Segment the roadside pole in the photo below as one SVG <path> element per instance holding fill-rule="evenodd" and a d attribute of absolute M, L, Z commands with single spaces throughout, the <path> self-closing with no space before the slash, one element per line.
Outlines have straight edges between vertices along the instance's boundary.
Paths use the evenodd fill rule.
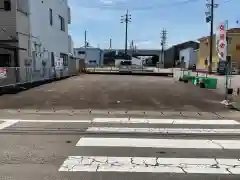
<path fill-rule="evenodd" d="M 225 77 L 226 81 L 225 84 L 226 82 L 225 87 L 225 99 L 227 102 L 228 98 L 228 63 L 226 60 L 226 73 Z"/>
<path fill-rule="evenodd" d="M 164 58 L 165 58 L 164 55 L 166 43 L 167 37 L 167 30 L 165 29 L 163 29 L 161 33 L 161 56 L 159 57 L 158 72 L 160 72 L 160 64 L 162 64 L 164 68 Z"/>
<path fill-rule="evenodd" d="M 225 87 L 225 99 L 227 102 L 228 98 L 228 75 L 229 71 L 228 73 L 229 65 L 228 59 L 226 59 L 226 69 L 225 78 L 226 80 L 225 84 L 226 82 Z M 227 26 L 225 26 L 226 30 L 226 37 L 227 45 L 226 50 L 227 48 L 226 53 L 226 57 L 228 57 L 228 35 L 227 31 L 228 29 L 228 25 L 227 20 L 225 25 Z"/>
<path fill-rule="evenodd" d="M 220 65 L 223 64 L 225 72 L 225 96 L 224 100 L 227 105 L 228 103 L 228 99 L 229 89 L 228 87 L 229 83 L 229 79 L 230 63 L 228 53 L 228 44 L 229 34 L 227 33 L 228 29 L 228 21 L 223 21 L 225 22 L 221 22 L 217 27 L 216 36 L 216 47 L 217 53 L 219 60 L 218 68 L 220 68 Z"/>
<path fill-rule="evenodd" d="M 124 23 L 125 23 L 125 58 L 127 61 L 128 46 L 128 25 L 131 21 L 132 20 L 131 15 L 131 13 L 130 15 L 128 9 L 126 13 L 126 14 L 122 16 L 121 17 L 121 21 L 119 22 Z"/>

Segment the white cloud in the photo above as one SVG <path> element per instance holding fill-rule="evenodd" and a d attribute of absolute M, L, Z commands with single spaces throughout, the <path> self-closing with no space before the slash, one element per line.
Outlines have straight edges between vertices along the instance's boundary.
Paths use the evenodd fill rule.
<path fill-rule="evenodd" d="M 113 1 L 111 0 L 100 0 L 101 3 L 106 4 L 113 4 Z"/>
<path fill-rule="evenodd" d="M 137 47 L 138 48 L 149 49 L 156 48 L 160 47 L 159 42 L 155 41 L 145 40 L 141 40 L 143 41 L 135 41 L 134 43 Z"/>
<path fill-rule="evenodd" d="M 134 44 L 138 45 L 146 45 L 151 44 L 151 41 L 147 40 L 143 41 L 139 41 Z"/>
<path fill-rule="evenodd" d="M 110 5 L 118 3 L 124 3 L 128 1 L 129 0 L 100 0 L 101 3 L 108 5 Z"/>

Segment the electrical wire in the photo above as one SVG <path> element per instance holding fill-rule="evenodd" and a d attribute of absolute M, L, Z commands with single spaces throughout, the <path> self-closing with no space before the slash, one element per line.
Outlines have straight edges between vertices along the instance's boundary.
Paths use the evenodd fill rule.
<path fill-rule="evenodd" d="M 221 3 L 227 3 L 233 1 L 231 0 L 225 0 L 225 1 Z"/>
<path fill-rule="evenodd" d="M 128 9 L 132 11 L 133 10 L 152 10 L 157 9 L 168 8 L 175 7 L 192 3 L 200 1 L 201 0 L 186 0 L 184 1 L 171 3 L 163 4 L 157 4 L 159 5 L 154 4 L 149 6 L 135 7 L 130 7 L 126 5 L 120 6 L 119 4 L 118 6 L 114 5 L 93 5 L 89 6 L 85 4 L 81 4 L 82 7 L 87 8 L 94 8 L 108 10 L 124 10 Z"/>

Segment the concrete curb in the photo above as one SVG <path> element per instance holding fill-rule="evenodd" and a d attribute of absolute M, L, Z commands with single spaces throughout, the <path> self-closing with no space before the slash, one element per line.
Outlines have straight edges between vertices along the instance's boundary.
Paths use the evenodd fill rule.
<path fill-rule="evenodd" d="M 36 87 L 46 84 L 62 80 L 72 77 L 73 76 L 65 76 L 67 77 L 56 78 L 44 80 L 37 81 L 33 82 L 18 84 L 8 86 L 0 87 L 0 96 L 6 94 L 16 94 L 23 91 Z"/>
<path fill-rule="evenodd" d="M 165 77 L 169 76 L 173 77 L 173 73 L 163 73 L 147 72 L 86 72 L 86 74 L 94 74 L 109 75 L 131 75 L 146 76 L 167 76 Z"/>
<path fill-rule="evenodd" d="M 59 110 L 54 109 L 50 110 L 38 109 L 2 109 L 0 112 L 1 115 L 17 115 L 15 116 L 22 115 L 56 115 L 79 116 L 93 116 L 114 117 L 149 117 L 153 118 L 155 117 L 164 119 L 165 118 L 181 118 L 186 119 L 190 118 L 205 119 L 240 119 L 240 112 L 232 110 L 233 111 L 219 112 L 207 112 L 179 111 L 132 111 L 110 110 L 95 110 L 75 109 L 63 110 L 59 109 Z"/>

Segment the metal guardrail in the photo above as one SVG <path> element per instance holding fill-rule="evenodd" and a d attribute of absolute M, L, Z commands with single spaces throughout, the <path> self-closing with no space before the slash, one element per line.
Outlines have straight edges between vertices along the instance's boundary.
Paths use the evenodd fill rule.
<path fill-rule="evenodd" d="M 157 73 L 173 73 L 173 68 L 165 69 L 153 67 L 141 66 L 136 65 L 132 65 L 130 66 L 121 66 L 115 67 L 117 66 L 113 66 L 107 67 L 109 66 L 93 67 L 86 67 L 86 71 L 89 72 L 136 72 Z"/>
<path fill-rule="evenodd" d="M 86 71 L 91 72 L 118 72 L 119 70 L 119 68 L 115 67 L 88 67 L 87 66 Z"/>

